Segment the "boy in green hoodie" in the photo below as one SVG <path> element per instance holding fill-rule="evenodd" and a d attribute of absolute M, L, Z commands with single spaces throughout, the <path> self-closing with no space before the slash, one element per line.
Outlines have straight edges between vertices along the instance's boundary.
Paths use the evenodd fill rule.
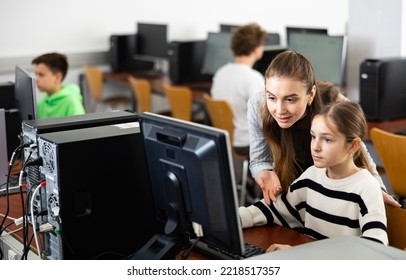
<path fill-rule="evenodd" d="M 85 114 L 82 98 L 79 87 L 74 84 L 70 84 L 62 85 L 68 69 L 67 57 L 65 55 L 57 53 L 47 53 L 35 58 L 32 62 L 35 66 L 36 83 L 39 90 L 47 94 L 37 103 L 38 111 L 38 118 L 40 119 Z"/>

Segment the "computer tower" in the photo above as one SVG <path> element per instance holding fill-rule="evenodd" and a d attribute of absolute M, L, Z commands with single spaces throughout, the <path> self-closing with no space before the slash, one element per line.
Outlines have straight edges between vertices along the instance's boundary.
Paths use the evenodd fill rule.
<path fill-rule="evenodd" d="M 154 62 L 150 61 L 136 59 L 137 39 L 137 34 L 128 34 L 126 35 L 110 35 L 110 47 L 109 51 L 110 61 L 111 67 L 114 72 L 143 70 L 152 69 L 154 66 Z"/>
<path fill-rule="evenodd" d="M 171 81 L 175 83 L 181 83 L 198 82 L 211 81 L 211 76 L 202 74 L 201 70 L 203 65 L 205 46 L 205 40 L 198 40 L 196 41 L 173 41 L 169 43 L 168 51 L 169 63 L 169 76 Z"/>
<path fill-rule="evenodd" d="M 149 240 L 152 235 L 159 229 L 155 216 L 142 138 L 137 121 L 132 123 L 119 124 L 41 134 L 38 140 L 39 153 L 43 160 L 43 164 L 40 169 L 46 178 L 46 185 L 48 224 L 52 226 L 52 230 L 44 234 L 48 240 L 44 255 L 48 259 L 127 259 Z"/>
<path fill-rule="evenodd" d="M 367 59 L 362 62 L 360 66 L 360 104 L 364 111 L 368 120 L 375 121 L 382 121 L 401 118 L 406 118 L 406 58 L 387 58 L 385 59 Z"/>
<path fill-rule="evenodd" d="M 124 123 L 138 121 L 138 116 L 137 114 L 125 111 L 111 111 L 109 112 L 99 112 L 80 115 L 44 119 L 28 120 L 24 120 L 21 126 L 23 143 L 30 143 L 36 146 L 38 135 L 40 134 L 59 131 L 68 130 L 91 127 L 113 124 Z M 30 166 L 27 171 L 32 185 L 35 185 L 43 179 L 41 174 L 36 166 Z M 37 150 L 32 150 L 27 147 L 24 151 L 24 158 L 28 158 L 28 161 L 32 161 L 38 158 Z"/>
<path fill-rule="evenodd" d="M 28 120 L 24 120 L 21 125 L 23 143 L 31 144 L 31 147 L 25 147 L 22 152 L 24 164 L 30 164 L 39 158 L 39 153 L 38 148 L 34 148 L 38 145 L 38 138 L 40 134 L 60 131 L 94 127 L 106 125 L 133 122 L 138 121 L 138 115 L 127 111 L 112 111 L 108 112 L 99 112 L 80 115 L 44 119 Z M 36 220 L 38 226 L 47 222 L 46 214 L 47 202 L 45 192 L 41 189 L 33 202 L 34 211 L 42 213 Z M 45 176 L 41 173 L 38 165 L 29 165 L 24 170 L 27 175 L 25 182 L 29 184 L 34 189 L 41 181 L 45 180 Z"/>

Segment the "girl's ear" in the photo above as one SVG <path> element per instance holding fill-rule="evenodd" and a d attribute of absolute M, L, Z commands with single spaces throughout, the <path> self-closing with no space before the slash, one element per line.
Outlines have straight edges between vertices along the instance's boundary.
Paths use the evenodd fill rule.
<path fill-rule="evenodd" d="M 349 150 L 348 152 L 352 154 L 356 153 L 359 149 L 361 146 L 361 139 L 357 137 L 353 141 L 350 145 Z"/>

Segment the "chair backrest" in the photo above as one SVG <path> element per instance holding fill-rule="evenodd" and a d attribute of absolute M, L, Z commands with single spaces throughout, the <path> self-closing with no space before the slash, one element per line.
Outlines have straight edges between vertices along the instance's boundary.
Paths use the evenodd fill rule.
<path fill-rule="evenodd" d="M 388 205 L 385 205 L 386 209 L 387 223 L 387 232 L 389 241 L 389 245 L 404 250 L 406 247 L 406 210 L 402 208 L 399 208 Z"/>
<path fill-rule="evenodd" d="M 192 120 L 192 93 L 190 88 L 185 86 L 173 86 L 168 84 L 164 84 L 163 87 L 164 92 L 168 100 L 168 102 L 172 112 L 172 117 L 180 119 L 190 121 Z"/>
<path fill-rule="evenodd" d="M 219 128 L 224 129 L 229 132 L 229 137 L 232 147 L 233 139 L 233 132 L 234 128 L 233 123 L 233 111 L 231 105 L 225 100 L 220 100 L 212 99 L 208 94 L 204 94 L 203 97 L 206 109 L 209 116 L 211 122 L 213 126 Z"/>
<path fill-rule="evenodd" d="M 386 174 L 389 182 L 392 189 L 395 194 L 401 197 L 406 197 L 406 136 L 394 134 L 377 128 L 372 128 L 370 132 L 370 136 L 372 140 L 374 146 L 381 160 Z"/>
<path fill-rule="evenodd" d="M 99 67 L 95 66 L 91 66 L 85 65 L 84 68 L 85 76 L 88 86 L 90 92 L 92 96 L 95 101 L 100 102 L 102 101 L 103 83 L 103 75 L 102 71 Z"/>
<path fill-rule="evenodd" d="M 129 81 L 136 98 L 139 113 L 148 112 L 152 111 L 151 110 L 151 86 L 150 82 L 146 79 L 141 79 L 130 76 L 128 78 Z"/>

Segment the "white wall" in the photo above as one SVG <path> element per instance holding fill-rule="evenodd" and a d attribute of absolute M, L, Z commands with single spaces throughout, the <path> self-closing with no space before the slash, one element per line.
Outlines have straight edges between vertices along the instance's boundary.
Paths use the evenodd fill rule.
<path fill-rule="evenodd" d="M 349 4 L 348 39 L 347 78 L 347 95 L 355 101 L 359 101 L 359 73 L 360 65 L 366 58 L 378 58 L 399 57 L 406 54 L 404 50 L 406 46 L 402 45 L 402 41 L 404 42 L 406 36 L 402 32 L 402 28 L 404 21 L 402 24 L 403 13 L 405 0 L 393 0 L 389 1 L 377 0 L 352 0 Z"/>
<path fill-rule="evenodd" d="M 57 51 L 69 54 L 108 51 L 108 39 L 111 34 L 130 33 L 136 33 L 136 22 L 147 22 L 166 23 L 169 27 L 169 40 L 205 39 L 208 31 L 217 31 L 220 23 L 243 24 L 254 21 L 270 32 L 279 32 L 283 43 L 285 39 L 285 26 L 326 27 L 331 34 L 344 34 L 348 17 L 348 0 L 307 0 L 207 0 L 201 1 L 181 0 L 40 0 L 0 0 L 0 82 L 13 79 L 13 69 L 15 63 L 30 69 L 30 63 L 32 58 L 44 52 Z M 77 69 L 71 68 L 66 81 L 77 81 Z"/>
<path fill-rule="evenodd" d="M 207 31 L 217 31 L 219 22 L 241 24 L 256 21 L 269 31 L 277 31 L 284 37 L 284 26 L 289 25 L 299 25 L 320 27 L 327 27 L 331 33 L 344 33 L 348 15 L 348 0 L 310 0 L 306 1 L 298 0 L 207 0 L 201 1 L 179 0 L 31 0 L 0 0 L 0 38 L 2 38 L 0 46 L 0 57 L 35 55 L 53 50 L 68 52 L 103 51 L 108 49 L 108 35 L 115 33 L 135 33 L 135 22 L 142 21 L 165 23 L 169 25 L 169 40 L 205 38 Z"/>

